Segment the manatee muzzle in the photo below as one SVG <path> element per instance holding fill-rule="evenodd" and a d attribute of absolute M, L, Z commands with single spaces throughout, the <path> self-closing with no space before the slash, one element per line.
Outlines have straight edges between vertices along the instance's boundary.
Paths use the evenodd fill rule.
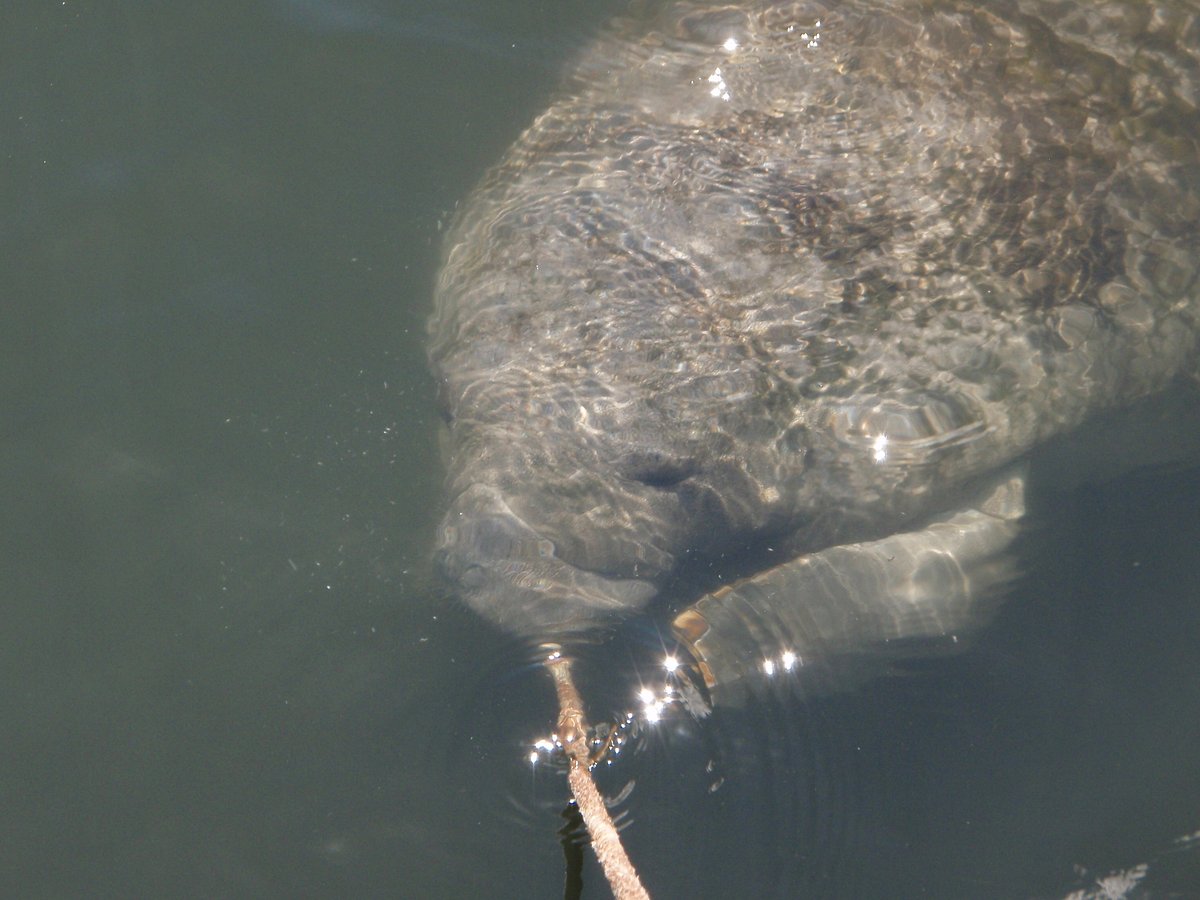
<path fill-rule="evenodd" d="M 543 637 L 579 633 L 640 611 L 658 590 L 654 585 L 644 580 L 610 577 L 575 566 L 557 556 L 554 542 L 531 526 L 508 505 L 500 491 L 488 485 L 474 484 L 462 492 L 453 502 L 443 521 L 435 556 L 436 566 L 450 588 L 474 610 L 511 633 Z"/>

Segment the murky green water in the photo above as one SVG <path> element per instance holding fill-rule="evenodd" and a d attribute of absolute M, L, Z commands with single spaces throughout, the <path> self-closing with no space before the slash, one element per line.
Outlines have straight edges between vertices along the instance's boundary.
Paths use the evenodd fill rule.
<path fill-rule="evenodd" d="M 522 654 L 439 596 L 426 565 L 439 496 L 435 399 L 421 347 L 442 222 L 474 181 L 546 101 L 561 63 L 621 2 L 269 0 L 181 6 L 26 4 L 2 13 L 0 225 L 5 297 L 0 306 L 0 553 L 5 615 L 0 637 L 0 893 L 25 897 L 554 896 L 561 892 L 563 781 L 526 763 L 527 746 L 552 720 L 549 689 Z M 1072 888 L 1076 863 L 1098 874 L 1153 859 L 1200 826 L 1200 568 L 1199 478 L 1195 470 L 1138 477 L 1050 497 L 1039 542 L 1045 561 L 971 654 L 924 665 L 846 696 L 768 701 L 720 713 L 703 728 L 678 720 L 642 737 L 637 755 L 605 775 L 610 790 L 637 781 L 623 804 L 630 850 L 656 896 L 1060 896 Z M 589 660 L 587 690 L 599 709 L 618 710 L 637 679 L 627 662 L 653 650 L 654 629 L 642 622 Z M 1169 890 L 1200 879 L 1194 852 L 1151 866 Z M 589 861 L 584 881 L 597 897 L 599 873 Z"/>

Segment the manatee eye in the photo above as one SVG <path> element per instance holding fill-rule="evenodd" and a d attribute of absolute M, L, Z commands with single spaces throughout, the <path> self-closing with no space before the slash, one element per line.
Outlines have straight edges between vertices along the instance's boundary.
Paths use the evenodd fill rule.
<path fill-rule="evenodd" d="M 699 469 L 694 459 L 679 457 L 658 451 L 632 451 L 624 456 L 619 462 L 618 467 L 622 475 L 629 479 L 654 488 L 665 489 L 673 487 L 694 474 Z"/>

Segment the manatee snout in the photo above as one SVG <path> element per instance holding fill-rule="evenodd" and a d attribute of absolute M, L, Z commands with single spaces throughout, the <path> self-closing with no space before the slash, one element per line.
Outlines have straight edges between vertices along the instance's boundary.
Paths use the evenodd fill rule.
<path fill-rule="evenodd" d="M 655 586 L 644 580 L 606 577 L 570 564 L 557 557 L 555 543 L 517 516 L 497 489 L 476 483 L 455 499 L 443 520 L 434 562 L 439 574 L 453 593 L 484 617 L 514 634 L 551 636 L 582 632 L 641 610 L 656 592 Z"/>

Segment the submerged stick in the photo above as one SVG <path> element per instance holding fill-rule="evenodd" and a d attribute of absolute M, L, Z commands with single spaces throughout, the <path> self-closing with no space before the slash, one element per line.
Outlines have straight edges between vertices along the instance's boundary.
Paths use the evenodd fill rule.
<path fill-rule="evenodd" d="M 556 651 L 544 663 L 554 680 L 560 710 L 557 725 L 558 738 L 568 758 L 568 776 L 569 784 L 605 875 L 617 900 L 649 900 L 649 895 L 640 880 L 620 841 L 620 837 L 590 773 L 591 763 L 582 701 L 572 679 L 569 660 Z"/>

